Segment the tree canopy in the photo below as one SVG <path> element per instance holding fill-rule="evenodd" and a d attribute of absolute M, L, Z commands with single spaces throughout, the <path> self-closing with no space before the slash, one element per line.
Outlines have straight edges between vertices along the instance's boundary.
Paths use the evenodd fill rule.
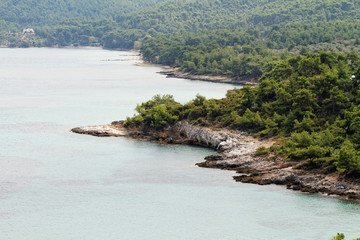
<path fill-rule="evenodd" d="M 260 137 L 276 137 L 283 140 L 281 145 L 274 146 L 271 150 L 293 161 L 302 161 L 301 168 L 314 169 L 327 173 L 336 171 L 352 177 L 360 178 L 360 86 L 360 57 L 354 53 L 345 54 L 341 53 L 321 52 L 317 54 L 312 53 L 283 60 L 270 71 L 263 74 L 258 87 L 245 87 L 228 91 L 226 98 L 218 100 L 214 99 L 208 100 L 201 96 L 197 96 L 194 100 L 186 104 L 182 105 L 172 100 L 160 102 L 162 114 L 161 127 L 172 124 L 174 120 L 186 120 L 198 125 L 223 127 L 251 132 Z M 150 106 L 146 108 L 137 108 L 138 113 L 135 117 L 127 119 L 125 126 L 154 126 L 158 107 L 153 107 L 152 101 L 145 103 L 139 106 Z"/>
<path fill-rule="evenodd" d="M 132 48 L 135 41 L 146 42 L 153 38 L 169 38 L 175 34 L 181 35 L 191 33 L 198 34 L 201 39 L 206 37 L 202 31 L 228 30 L 240 33 L 247 32 L 258 40 L 263 40 L 265 48 L 276 49 L 293 49 L 297 46 L 307 46 L 313 44 L 328 43 L 334 40 L 339 40 L 359 39 L 360 2 L 353 0 L 302 0 L 283 0 L 240 0 L 139 0 L 111 0 L 97 1 L 83 0 L 79 1 L 71 0 L 46 1 L 38 2 L 33 1 L 0 0 L 0 30 L 18 32 L 27 27 L 34 28 L 43 41 L 29 41 L 28 45 L 44 46 L 63 45 L 98 45 L 110 48 Z M 243 41 L 236 42 L 237 39 L 226 39 L 241 46 Z M 191 44 L 191 40 L 184 42 Z M 160 55 L 160 51 L 153 54 Z"/>

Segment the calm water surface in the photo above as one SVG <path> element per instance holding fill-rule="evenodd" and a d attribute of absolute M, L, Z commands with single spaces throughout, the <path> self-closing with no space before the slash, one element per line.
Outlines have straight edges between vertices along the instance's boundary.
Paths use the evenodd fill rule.
<path fill-rule="evenodd" d="M 183 146 L 167 146 L 122 138 L 98 138 L 70 133 L 69 129 L 76 126 L 106 123 L 133 115 L 136 104 L 148 99 L 155 94 L 173 94 L 178 101 L 185 103 L 199 93 L 207 97 L 221 98 L 234 86 L 178 79 L 168 79 L 156 73 L 162 69 L 153 66 L 143 67 L 134 65 L 139 61 L 135 53 L 108 51 L 96 49 L 0 49 L 0 235 L 0 239 L 22 240 L 63 239 L 85 240 L 154 239 L 218 240 L 223 239 L 327 239 L 339 232 L 343 232 L 350 238 L 360 236 L 360 204 L 353 203 L 319 195 L 310 195 L 287 190 L 278 186 L 262 186 L 236 183 L 232 181 L 232 172 L 199 168 L 193 165 L 214 152 L 207 149 Z"/>

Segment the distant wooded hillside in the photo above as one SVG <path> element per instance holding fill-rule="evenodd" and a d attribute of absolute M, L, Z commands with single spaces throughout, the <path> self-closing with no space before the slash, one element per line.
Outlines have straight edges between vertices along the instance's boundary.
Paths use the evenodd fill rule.
<path fill-rule="evenodd" d="M 108 18 L 113 19 L 120 15 L 126 14 L 147 7 L 155 5 L 166 0 L 138 0 L 134 1 L 128 0 L 41 0 L 43 1 L 31 0 L 22 1 L 16 0 L 0 0 L 0 25 L 1 29 L 32 27 L 46 26 L 58 24 L 65 20 L 73 18 L 92 19 L 97 19 Z"/>
<path fill-rule="evenodd" d="M 45 46 L 90 45 L 103 46 L 107 48 L 128 48 L 138 47 L 143 43 L 150 41 L 159 43 L 156 48 L 150 50 L 152 59 L 159 59 L 162 53 L 158 49 L 165 49 L 172 45 L 188 43 L 184 36 L 190 34 L 194 34 L 201 38 L 205 38 L 206 45 L 212 40 L 206 37 L 216 34 L 216 30 L 232 30 L 238 35 L 244 33 L 251 35 L 251 39 L 268 49 L 297 49 L 311 45 L 331 42 L 335 40 L 355 40 L 359 38 L 360 26 L 360 1 L 356 0 L 232 0 L 104 0 L 80 0 L 34 1 L 0 0 L 0 30 L 20 32 L 23 28 L 30 27 L 35 29 L 37 38 L 30 40 L 12 38 L 0 33 L 0 38 L 6 38 L 11 42 L 15 42 L 12 46 Z M 230 46 L 248 44 L 254 45 L 253 41 L 239 42 L 222 35 L 223 41 L 214 40 L 221 46 Z M 162 38 L 171 39 L 172 42 L 160 40 Z M 147 51 L 155 44 L 148 44 Z M 159 46 L 160 42 L 165 42 L 165 46 Z M 201 69 L 194 72 L 205 72 Z M 326 50 L 324 46 L 320 50 Z"/>

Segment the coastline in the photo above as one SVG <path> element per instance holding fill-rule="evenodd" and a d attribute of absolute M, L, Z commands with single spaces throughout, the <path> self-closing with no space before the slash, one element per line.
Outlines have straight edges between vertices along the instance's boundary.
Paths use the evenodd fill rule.
<path fill-rule="evenodd" d="M 212 82 L 217 83 L 229 84 L 245 86 L 254 86 L 258 85 L 257 79 L 251 76 L 247 77 L 243 77 L 242 79 L 222 76 L 202 75 L 196 75 L 185 72 L 180 71 L 179 68 L 175 68 L 159 64 L 155 64 L 144 61 L 139 50 L 131 49 L 120 49 L 122 48 L 115 49 L 105 48 L 101 46 L 65 46 L 61 47 L 57 46 L 53 46 L 49 47 L 28 47 L 31 48 L 52 48 L 75 49 L 101 49 L 111 51 L 126 51 L 133 52 L 139 54 L 141 62 L 134 65 L 145 67 L 148 66 L 155 66 L 163 68 L 164 70 L 158 72 L 159 74 L 164 75 L 168 78 L 179 78 L 191 80 Z M 11 48 L 8 46 L 0 46 L 0 48 Z M 120 60 L 123 61 L 125 60 Z"/>
<path fill-rule="evenodd" d="M 185 72 L 180 71 L 179 68 L 175 68 L 167 66 L 164 66 L 165 70 L 158 72 L 163 75 L 164 75 L 168 78 L 179 78 L 193 80 L 212 82 L 219 83 L 231 84 L 238 85 L 243 85 L 254 86 L 258 85 L 258 83 L 256 79 L 251 77 L 249 77 L 242 79 L 238 79 L 222 76 L 200 75 L 195 75 Z"/>
<path fill-rule="evenodd" d="M 205 157 L 205 161 L 195 164 L 200 167 L 213 168 L 235 171 L 237 175 L 233 177 L 235 181 L 263 185 L 276 184 L 285 186 L 289 189 L 310 193 L 321 193 L 351 200 L 360 200 L 360 184 L 353 182 L 348 179 L 342 179 L 336 174 L 325 175 L 311 171 L 307 171 L 295 168 L 301 163 L 297 162 L 290 162 L 274 156 L 254 156 L 257 148 L 263 146 L 271 146 L 274 142 L 270 139 L 263 140 L 255 138 L 245 132 L 232 131 L 225 129 L 213 129 L 192 125 L 185 121 L 179 122 L 163 130 L 159 131 L 151 129 L 130 129 L 123 127 L 123 121 L 117 121 L 110 124 L 93 126 L 80 127 L 71 129 L 74 133 L 91 135 L 101 137 L 116 137 L 123 136 L 141 140 L 151 141 L 166 144 L 172 144 L 195 145 L 215 149 L 218 154 Z"/>

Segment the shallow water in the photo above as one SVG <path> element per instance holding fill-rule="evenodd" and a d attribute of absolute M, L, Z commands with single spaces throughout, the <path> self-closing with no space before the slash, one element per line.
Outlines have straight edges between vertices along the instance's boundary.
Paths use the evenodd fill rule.
<path fill-rule="evenodd" d="M 319 239 L 327 239 L 339 232 L 345 233 L 348 239 L 360 236 L 360 204 L 319 195 L 311 195 L 287 190 L 279 186 L 261 186 L 232 182 L 233 172 L 199 168 L 193 165 L 214 152 L 208 149 L 184 146 L 168 146 L 122 138 L 98 138 L 70 133 L 69 129 L 76 126 L 108 123 L 133 114 L 136 104 L 146 100 L 158 93 L 171 93 L 180 102 L 185 103 L 199 93 L 205 96 L 219 98 L 224 96 L 227 89 L 234 88 L 229 85 L 179 79 L 168 79 L 156 73 L 162 69 L 154 66 L 141 67 L 134 64 L 139 61 L 135 53 L 108 51 L 96 49 L 0 49 L 0 239 L 23 240 L 56 239 L 167 239 Z"/>

